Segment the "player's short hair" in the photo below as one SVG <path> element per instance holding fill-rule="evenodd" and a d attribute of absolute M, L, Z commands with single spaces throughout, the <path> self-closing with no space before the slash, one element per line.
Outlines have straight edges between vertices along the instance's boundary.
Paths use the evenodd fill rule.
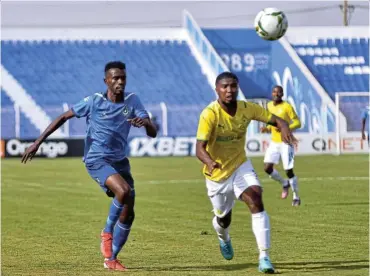
<path fill-rule="evenodd" d="M 229 79 L 229 78 L 233 79 L 237 81 L 237 83 L 239 83 L 239 79 L 238 78 L 234 73 L 230 72 L 224 72 L 220 74 L 219 74 L 216 79 L 215 84 L 217 85 L 221 80 L 225 79 Z"/>
<path fill-rule="evenodd" d="M 105 66 L 104 72 L 106 73 L 111 69 L 118 69 L 125 70 L 126 68 L 126 67 L 125 63 L 118 61 L 110 61 L 112 62 L 108 62 Z"/>
<path fill-rule="evenodd" d="M 273 89 L 277 88 L 282 92 L 284 92 L 283 87 L 279 85 L 275 85 L 273 88 Z"/>

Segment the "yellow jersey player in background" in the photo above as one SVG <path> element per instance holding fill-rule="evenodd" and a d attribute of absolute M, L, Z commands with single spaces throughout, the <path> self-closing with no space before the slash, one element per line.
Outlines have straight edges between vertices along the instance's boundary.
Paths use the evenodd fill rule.
<path fill-rule="evenodd" d="M 298 185 L 297 178 L 293 172 L 294 162 L 294 147 L 282 141 L 282 136 L 280 131 L 278 128 L 271 126 L 260 128 L 263 133 L 271 131 L 271 141 L 266 151 L 264 159 L 265 166 L 264 167 L 265 172 L 273 179 L 281 183 L 282 185 L 282 192 L 281 196 L 284 200 L 288 195 L 289 187 L 291 187 L 293 192 L 293 197 L 292 206 L 299 206 L 301 202 L 298 192 Z M 272 98 L 273 100 L 268 103 L 267 108 L 271 113 L 283 119 L 289 123 L 289 127 L 292 131 L 301 127 L 300 121 L 293 107 L 288 102 L 281 100 L 284 95 L 282 86 L 275 86 L 272 91 Z M 278 164 L 280 158 L 281 158 L 284 169 L 289 180 L 284 180 L 276 169 L 274 169 L 274 164 Z"/>
<path fill-rule="evenodd" d="M 235 74 L 226 71 L 216 78 L 216 91 L 219 97 L 201 112 L 197 134 L 196 155 L 204 164 L 203 173 L 206 179 L 208 194 L 214 211 L 213 225 L 219 239 L 221 254 L 227 260 L 232 260 L 234 253 L 229 233 L 229 228 L 231 221 L 232 209 L 237 198 L 247 204 L 252 215 L 252 229 L 256 239 L 259 251 L 259 271 L 266 273 L 275 273 L 268 254 L 270 246 L 270 222 L 262 201 L 262 190 L 261 185 L 250 161 L 246 156 L 245 148 L 247 127 L 252 120 L 256 120 L 276 126 L 280 129 L 283 140 L 290 145 L 296 141 L 290 130 L 287 122 L 279 118 L 257 104 L 243 101 L 237 101 L 239 82 Z"/>

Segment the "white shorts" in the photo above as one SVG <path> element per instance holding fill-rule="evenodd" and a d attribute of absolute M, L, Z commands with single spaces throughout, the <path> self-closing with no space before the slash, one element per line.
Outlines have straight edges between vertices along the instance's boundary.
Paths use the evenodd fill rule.
<path fill-rule="evenodd" d="M 294 164 L 294 147 L 282 142 L 278 143 L 271 141 L 265 153 L 264 162 L 265 163 L 279 164 L 279 160 L 281 156 L 281 158 L 284 170 L 289 170 L 293 168 Z"/>
<path fill-rule="evenodd" d="M 227 180 L 220 182 L 216 182 L 206 179 L 206 184 L 208 192 L 208 195 L 212 204 L 215 216 L 222 218 L 230 212 L 233 207 L 235 203 L 235 199 L 239 199 L 241 195 L 248 187 L 256 185 L 257 186 L 261 186 L 259 182 L 258 178 L 249 159 L 241 165 Z"/>

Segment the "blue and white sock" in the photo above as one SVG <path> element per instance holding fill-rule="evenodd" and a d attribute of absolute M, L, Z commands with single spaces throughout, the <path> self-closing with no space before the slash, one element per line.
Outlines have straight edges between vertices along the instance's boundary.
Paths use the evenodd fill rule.
<path fill-rule="evenodd" d="M 131 223 L 129 224 L 122 223 L 118 221 L 114 229 L 113 235 L 112 250 L 112 255 L 111 260 L 113 260 L 117 258 L 118 253 L 119 253 L 126 242 L 130 233 L 131 227 Z"/>
<path fill-rule="evenodd" d="M 109 213 L 104 230 L 102 231 L 108 233 L 113 233 L 114 226 L 115 226 L 121 213 L 123 209 L 123 204 L 122 204 L 115 198 L 114 198 L 110 207 Z"/>
<path fill-rule="evenodd" d="M 298 183 L 297 176 L 293 176 L 295 177 L 289 179 L 289 183 L 291 188 L 293 192 L 293 198 L 294 200 L 299 199 L 298 190 Z"/>

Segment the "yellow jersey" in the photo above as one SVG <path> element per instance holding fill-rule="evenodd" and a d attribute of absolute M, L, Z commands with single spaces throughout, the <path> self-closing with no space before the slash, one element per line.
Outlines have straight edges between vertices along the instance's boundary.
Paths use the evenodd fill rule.
<path fill-rule="evenodd" d="M 292 130 L 302 127 L 299 119 L 293 107 L 288 102 L 284 101 L 276 105 L 274 105 L 273 101 L 270 101 L 267 106 L 267 108 L 270 112 L 276 116 L 281 118 L 289 123 L 289 128 Z M 271 129 L 271 140 L 275 142 L 281 143 L 282 141 L 281 134 L 276 127 L 269 125 L 268 128 Z"/>
<path fill-rule="evenodd" d="M 200 116 L 197 134 L 197 140 L 208 141 L 206 149 L 212 160 L 222 165 L 220 170 L 219 168 L 214 169 L 211 176 L 208 173 L 207 165 L 203 169 L 203 174 L 209 179 L 216 182 L 220 182 L 229 178 L 238 167 L 247 160 L 245 149 L 247 128 L 252 119 L 266 123 L 270 120 L 272 115 L 269 111 L 258 105 L 253 103 L 242 101 L 237 101 L 237 110 L 234 116 L 229 115 L 220 105 L 218 101 L 214 101 L 203 110 Z"/>

